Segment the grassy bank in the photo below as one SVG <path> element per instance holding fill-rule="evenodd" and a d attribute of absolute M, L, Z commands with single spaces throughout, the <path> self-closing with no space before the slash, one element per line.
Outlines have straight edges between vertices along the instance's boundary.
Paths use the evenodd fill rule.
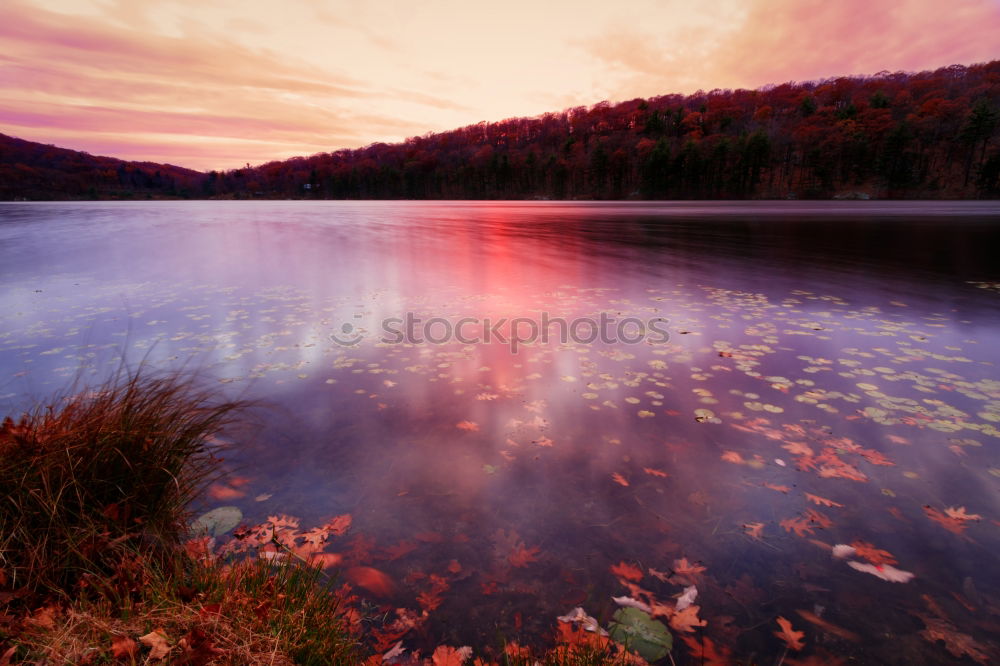
<path fill-rule="evenodd" d="M 0 510 L 0 662 L 100 663 L 159 660 L 185 664 L 220 663 L 358 663 L 358 644 L 343 622 L 338 599 L 324 573 L 291 560 L 277 563 L 254 560 L 223 566 L 187 543 L 188 507 L 214 475 L 219 461 L 211 447 L 211 437 L 245 412 L 248 404 L 221 399 L 197 380 L 176 374 L 160 376 L 122 371 L 100 386 L 59 396 L 28 414 L 6 418 L 0 428 L 0 486 L 5 490 Z"/>

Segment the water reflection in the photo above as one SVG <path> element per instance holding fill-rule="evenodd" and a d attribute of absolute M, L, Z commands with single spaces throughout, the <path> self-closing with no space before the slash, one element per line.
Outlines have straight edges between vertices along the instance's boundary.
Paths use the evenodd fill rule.
<path fill-rule="evenodd" d="M 352 530 L 329 544 L 347 566 L 376 567 L 399 584 L 389 599 L 359 588 L 380 603 L 428 615 L 403 640 L 424 651 L 441 642 L 484 648 L 501 636 L 524 643 L 545 642 L 559 617 L 578 604 L 605 624 L 617 607 L 610 596 L 651 594 L 664 604 L 695 582 L 703 627 L 686 626 L 740 656 L 781 654 L 772 618 L 781 615 L 806 632 L 807 656 L 830 653 L 870 663 L 948 663 L 951 654 L 921 637 L 921 616 L 946 623 L 987 652 L 992 623 L 980 610 L 997 606 L 998 430 L 1000 402 L 997 289 L 995 208 L 983 205 L 598 205 L 205 202 L 196 204 L 40 205 L 0 207 L 3 292 L 0 395 L 12 410 L 72 377 L 81 363 L 111 363 L 117 350 L 172 366 L 191 361 L 231 388 L 270 402 L 265 430 L 243 440 L 228 462 L 232 476 L 205 504 L 237 503 L 251 523 L 288 513 L 308 527 L 349 512 Z M 385 344 L 379 341 L 381 321 L 410 313 L 425 319 L 612 316 L 669 319 L 670 341 L 630 345 L 552 341 L 526 345 L 515 355 L 506 343 Z M 346 323 L 367 334 L 357 347 L 339 347 L 328 337 Z M 855 544 L 850 561 L 877 567 L 872 574 L 831 556 L 834 544 Z M 881 580 L 887 566 L 917 575 L 907 584 Z M 621 561 L 637 567 L 640 581 L 611 571 Z"/>

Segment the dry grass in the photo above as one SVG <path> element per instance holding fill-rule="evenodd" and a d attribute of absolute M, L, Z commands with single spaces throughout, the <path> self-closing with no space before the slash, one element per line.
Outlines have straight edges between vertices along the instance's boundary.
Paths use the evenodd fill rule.
<path fill-rule="evenodd" d="M 149 582 L 142 593 L 123 607 L 105 599 L 75 603 L 67 608 L 56 605 L 44 606 L 25 619 L 17 644 L 19 658 L 53 664 L 146 663 L 159 660 L 171 664 L 311 664 L 356 664 L 361 662 L 359 645 L 341 613 L 338 594 L 324 585 L 319 571 L 290 560 L 276 565 L 259 560 L 246 561 L 229 568 L 179 559 L 190 571 L 180 576 L 174 574 Z M 156 632 L 163 636 L 163 654 L 159 657 L 142 638 Z"/>
<path fill-rule="evenodd" d="M 186 550 L 188 507 L 216 471 L 218 461 L 212 452 L 211 438 L 245 411 L 246 403 L 221 399 L 213 388 L 182 374 L 157 375 L 122 370 L 96 388 L 71 391 L 17 419 L 7 417 L 0 426 L 0 625 L 0 664 L 7 658 L 50 664 L 112 663 L 116 658 L 146 663 L 154 651 L 137 639 L 155 630 L 162 630 L 167 661 L 180 664 L 239 663 L 357 664 L 357 643 L 342 618 L 338 599 L 319 571 L 296 562 L 251 561 L 228 566 L 194 556 Z"/>

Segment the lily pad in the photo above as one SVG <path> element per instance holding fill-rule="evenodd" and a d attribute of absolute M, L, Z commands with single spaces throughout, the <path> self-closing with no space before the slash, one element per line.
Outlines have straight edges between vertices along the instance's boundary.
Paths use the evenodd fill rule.
<path fill-rule="evenodd" d="M 647 613 L 636 608 L 629 607 L 619 609 L 614 615 L 609 628 L 611 638 L 620 643 L 649 662 L 654 662 L 664 657 L 672 648 L 673 641 L 672 636 L 664 624 L 654 619 Z"/>
<path fill-rule="evenodd" d="M 191 530 L 196 534 L 207 534 L 213 537 L 219 537 L 235 528 L 239 524 L 243 517 L 241 510 L 234 506 L 223 506 L 209 511 L 198 518 L 191 524 Z"/>

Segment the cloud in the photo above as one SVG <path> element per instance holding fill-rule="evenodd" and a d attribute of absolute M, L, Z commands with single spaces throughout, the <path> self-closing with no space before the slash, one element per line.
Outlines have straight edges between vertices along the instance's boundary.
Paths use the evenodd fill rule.
<path fill-rule="evenodd" d="M 614 99 L 717 88 L 756 87 L 766 84 L 890 70 L 924 70 L 957 63 L 981 62 L 997 57 L 995 44 L 1000 43 L 1000 5 L 994 0 L 957 0 L 948 4 L 929 0 L 753 0 L 716 27 L 665 38 L 650 29 L 613 27 L 576 43 L 608 74 L 603 91 Z"/>
<path fill-rule="evenodd" d="M 249 47 L 197 27 L 180 37 L 140 31 L 128 26 L 142 24 L 149 18 L 141 12 L 120 16 L 117 23 L 90 16 L 69 16 L 9 0 L 0 27 L 0 124 L 11 134 L 37 137 L 45 133 L 71 137 L 66 146 L 129 146 L 129 156 L 134 156 L 126 134 L 142 135 L 148 143 L 143 159 L 153 160 L 182 157 L 175 142 L 182 134 L 193 144 L 207 140 L 206 149 L 191 147 L 185 167 L 222 168 L 235 166 L 222 162 L 235 152 L 225 147 L 265 141 L 271 153 L 253 152 L 266 160 L 282 155 L 320 152 L 367 144 L 379 137 L 403 137 L 426 132 L 427 125 L 384 110 L 389 102 L 437 108 L 462 108 L 448 99 L 404 88 L 378 89 L 357 78 L 335 71 L 325 70 L 287 55 Z M 106 138 L 98 142 L 91 140 L 96 134 Z"/>

